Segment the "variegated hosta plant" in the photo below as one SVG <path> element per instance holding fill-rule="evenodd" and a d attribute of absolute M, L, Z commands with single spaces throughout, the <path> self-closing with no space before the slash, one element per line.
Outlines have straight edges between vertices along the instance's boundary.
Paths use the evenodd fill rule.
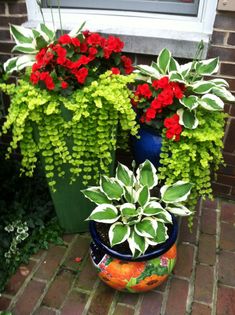
<path fill-rule="evenodd" d="M 163 243 L 168 239 L 167 226 L 172 223 L 172 218 L 171 213 L 182 216 L 187 216 L 192 213 L 182 204 L 187 198 L 190 193 L 193 184 L 187 182 L 179 181 L 172 185 L 165 185 L 160 190 L 160 198 L 152 197 L 150 193 L 153 188 L 158 185 L 158 178 L 156 170 L 151 161 L 147 160 L 139 166 L 135 174 L 124 165 L 119 163 L 116 170 L 116 176 L 111 178 L 102 175 L 99 187 L 91 187 L 82 191 L 85 196 L 97 205 L 91 214 L 88 219 L 110 225 L 108 234 L 111 247 L 123 243 L 127 241 L 133 257 L 137 257 L 145 253 L 149 246 L 154 246 Z"/>

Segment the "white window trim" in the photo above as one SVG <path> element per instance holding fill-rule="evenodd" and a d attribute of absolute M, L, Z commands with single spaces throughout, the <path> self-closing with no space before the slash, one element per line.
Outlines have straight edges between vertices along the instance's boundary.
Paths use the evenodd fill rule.
<path fill-rule="evenodd" d="M 63 28 L 69 30 L 86 20 L 85 28 L 94 31 L 107 34 L 115 34 L 120 36 L 125 42 L 125 50 L 128 52 L 150 54 L 156 54 L 164 47 L 171 49 L 176 57 L 191 58 L 194 56 L 197 45 L 200 40 L 204 41 L 206 47 L 207 47 L 213 30 L 213 26 L 216 12 L 217 0 L 200 0 L 198 17 L 181 16 L 161 14 L 156 14 L 136 12 L 131 12 L 103 10 L 67 9 L 61 9 Z M 42 21 L 41 15 L 35 0 L 26 0 L 29 21 L 25 24 L 29 26 L 34 26 L 40 21 Z M 52 26 L 50 9 L 43 9 L 45 19 L 48 24 Z M 56 26 L 59 30 L 59 24 L 58 9 L 53 9 Z M 206 49 L 204 49 L 204 58 L 206 54 Z"/>

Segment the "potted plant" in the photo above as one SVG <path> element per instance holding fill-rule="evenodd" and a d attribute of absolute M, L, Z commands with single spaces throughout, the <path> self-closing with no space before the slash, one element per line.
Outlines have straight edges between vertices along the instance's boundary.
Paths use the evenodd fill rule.
<path fill-rule="evenodd" d="M 187 182 L 179 181 L 171 185 L 165 185 L 160 189 L 159 198 L 150 194 L 159 182 L 155 167 L 148 159 L 144 163 L 140 164 L 136 171 L 136 175 L 124 165 L 119 163 L 116 169 L 116 177 L 101 176 L 100 186 L 90 187 L 82 191 L 86 197 L 97 205 L 88 218 L 90 222 L 90 230 L 93 241 L 91 245 L 91 257 L 101 279 L 115 289 L 132 292 L 138 292 L 151 290 L 163 282 L 171 272 L 175 264 L 176 254 L 177 222 L 174 214 L 184 216 L 192 214 L 184 205 L 194 184 Z"/>
<path fill-rule="evenodd" d="M 224 102 L 234 102 L 235 98 L 228 90 L 228 84 L 225 80 L 208 76 L 217 72 L 219 65 L 218 58 L 206 60 L 197 60 L 181 65 L 174 59 L 168 49 L 163 49 L 160 53 L 156 62 L 152 62 L 151 66 L 143 65 L 136 66 L 137 77 L 135 84 L 135 96 L 132 101 L 133 107 L 138 117 L 141 128 L 139 132 L 140 138 L 133 140 L 133 150 L 135 158 L 139 164 L 149 157 L 156 166 L 159 162 L 159 178 L 170 184 L 180 179 L 195 183 L 188 201 L 188 203 L 192 212 L 199 196 L 212 196 L 211 181 L 211 171 L 216 171 L 223 160 L 222 155 L 224 128 L 224 120 L 226 116 L 223 112 Z"/>
<path fill-rule="evenodd" d="M 112 171 L 114 160 L 114 152 L 117 146 L 124 145 L 129 132 L 135 135 L 137 130 L 135 116 L 130 103 L 131 93 L 127 85 L 133 82 L 134 76 L 130 74 L 133 69 L 130 59 L 121 53 L 124 45 L 119 38 L 112 36 L 104 37 L 96 33 L 81 30 L 81 27 L 57 38 L 54 32 L 44 24 L 40 24 L 37 29 L 29 29 L 13 25 L 9 26 L 11 33 L 17 44 L 13 50 L 24 54 L 8 60 L 3 66 L 7 72 L 19 71 L 19 79 L 16 84 L 0 84 L 0 89 L 10 95 L 11 102 L 6 120 L 2 128 L 2 134 L 12 131 L 12 140 L 8 149 L 8 156 L 20 145 L 22 160 L 22 172 L 32 177 L 39 156 L 43 163 L 51 194 L 60 223 L 66 232 L 80 232 L 87 229 L 87 224 L 84 220 L 89 214 L 92 206 L 79 192 L 89 182 L 95 184 L 101 172 L 107 175 Z"/>

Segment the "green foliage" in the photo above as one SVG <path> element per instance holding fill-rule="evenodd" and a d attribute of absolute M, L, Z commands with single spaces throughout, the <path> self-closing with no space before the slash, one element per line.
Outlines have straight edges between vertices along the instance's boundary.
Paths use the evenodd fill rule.
<path fill-rule="evenodd" d="M 131 94 L 126 85 L 134 81 L 134 76 L 111 75 L 111 71 L 99 76 L 98 80 L 83 88 L 74 91 L 69 97 L 39 89 L 28 82 L 28 78 L 19 81 L 17 86 L 13 85 L 0 84 L 0 88 L 11 97 L 11 103 L 6 121 L 3 126 L 2 133 L 7 133 L 11 128 L 13 137 L 8 150 L 8 156 L 20 145 L 22 157 L 22 171 L 28 176 L 32 176 L 36 165 L 38 153 L 43 156 L 46 175 L 50 186 L 55 190 L 56 177 L 64 176 L 61 166 L 66 164 L 69 169 L 71 182 L 75 181 L 77 176 L 82 174 L 84 185 L 92 179 L 97 180 L 100 172 L 108 174 L 108 168 L 112 161 L 112 154 L 118 145 L 123 145 L 127 140 L 128 131 L 135 135 L 137 131 L 134 112 L 131 107 L 130 100 Z M 116 137 L 119 127 L 121 137 L 119 144 Z"/>
<path fill-rule="evenodd" d="M 0 203 L 0 213 L 1 217 L 0 226 L 0 258 L 1 262 L 0 269 L 0 292 L 4 290 L 5 284 L 11 275 L 14 274 L 21 263 L 27 263 L 31 255 L 35 253 L 40 249 L 48 248 L 50 242 L 58 244 L 62 244 L 61 235 L 62 231 L 57 222 L 49 193 L 42 176 L 38 172 L 37 177 L 31 179 L 23 177 L 19 178 L 17 174 L 20 164 L 16 161 L 6 161 L 0 156 L 0 174 L 1 180 Z"/>
<path fill-rule="evenodd" d="M 185 129 L 181 135 L 181 142 L 168 141 L 163 133 L 162 151 L 160 161 L 161 167 L 159 167 L 160 175 L 160 179 L 165 180 L 168 185 L 180 179 L 194 183 L 191 194 L 187 202 L 187 205 L 193 212 L 199 196 L 212 198 L 211 177 L 211 171 L 216 171 L 219 165 L 223 160 L 221 151 L 223 147 L 222 138 L 224 134 L 224 122 L 225 114 L 221 112 L 211 112 L 201 109 L 198 112 L 199 124 L 198 128 L 192 131 L 187 129 Z"/>

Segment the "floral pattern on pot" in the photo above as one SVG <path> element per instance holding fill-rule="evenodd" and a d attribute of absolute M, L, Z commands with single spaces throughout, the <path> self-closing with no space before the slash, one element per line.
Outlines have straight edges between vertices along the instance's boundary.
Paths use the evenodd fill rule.
<path fill-rule="evenodd" d="M 160 256 L 156 258 L 146 261 L 140 262 L 120 260 L 112 257 L 105 253 L 98 263 L 91 246 L 91 255 L 93 263 L 98 271 L 98 275 L 102 281 L 111 287 L 117 290 L 135 293 L 148 291 L 153 289 L 158 286 L 166 280 L 173 269 L 175 265 L 177 253 L 176 247 L 175 243 L 169 250 Z"/>

